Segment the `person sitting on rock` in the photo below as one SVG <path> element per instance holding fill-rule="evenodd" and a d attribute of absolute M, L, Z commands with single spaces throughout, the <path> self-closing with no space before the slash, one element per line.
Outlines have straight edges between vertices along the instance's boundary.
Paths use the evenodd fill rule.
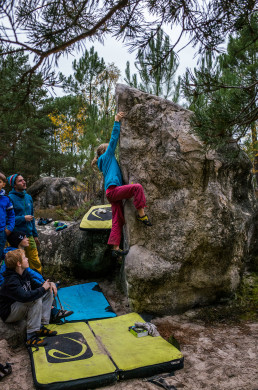
<path fill-rule="evenodd" d="M 27 322 L 27 336 L 26 347 L 39 347 L 47 344 L 46 340 L 39 337 L 44 337 L 55 336 L 58 332 L 49 330 L 45 325 L 49 324 L 50 315 L 53 297 L 51 285 L 47 279 L 43 284 L 35 281 L 30 275 L 28 271 L 29 265 L 28 260 L 23 249 L 17 249 L 7 253 L 5 257 L 6 271 L 4 275 L 4 282 L 0 290 L 0 316 L 4 322 L 9 323 L 15 322 L 26 318 Z"/>
<path fill-rule="evenodd" d="M 114 125 L 109 144 L 101 144 L 97 149 L 96 156 L 91 162 L 92 167 L 97 163 L 98 168 L 102 172 L 104 176 L 106 196 L 112 207 L 112 227 L 108 242 L 109 245 L 112 245 L 112 257 L 120 257 L 127 254 L 129 250 L 123 250 L 119 248 L 122 234 L 122 228 L 125 222 L 124 217 L 122 200 L 125 199 L 134 198 L 134 205 L 138 212 L 137 219 L 147 226 L 152 226 L 152 225 L 147 215 L 145 214 L 144 209 L 146 205 L 146 200 L 143 188 L 140 184 L 135 184 L 123 185 L 122 180 L 122 174 L 115 156 L 115 151 L 119 137 L 120 131 L 120 121 L 124 116 L 124 112 L 119 112 L 115 117 Z"/>
<path fill-rule="evenodd" d="M 25 248 L 29 246 L 29 240 L 24 233 L 20 232 L 12 232 L 8 237 L 8 242 L 11 246 L 4 248 L 4 255 L 16 249 L 21 249 L 25 250 Z M 54 306 L 52 306 L 51 313 L 51 323 L 55 323 L 60 322 L 61 319 L 70 316 L 74 311 L 69 311 L 62 309 L 58 309 Z M 45 281 L 42 275 L 32 269 L 29 266 L 27 270 L 33 280 L 41 285 L 43 285 Z M 6 265 L 4 261 L 0 268 L 0 287 L 4 281 L 4 274 L 6 270 Z M 57 288 L 55 282 L 49 282 L 51 287 L 50 288 L 56 298 L 57 292 Z"/>

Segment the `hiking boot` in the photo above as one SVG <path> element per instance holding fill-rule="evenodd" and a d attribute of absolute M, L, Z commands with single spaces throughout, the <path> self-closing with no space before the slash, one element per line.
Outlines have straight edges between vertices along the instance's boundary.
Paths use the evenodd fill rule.
<path fill-rule="evenodd" d="M 71 315 L 75 312 L 71 311 L 68 311 L 63 309 L 59 309 L 57 313 L 56 314 L 51 316 L 51 323 L 59 323 L 61 319 L 62 319 Z"/>
<path fill-rule="evenodd" d="M 141 221 L 144 225 L 148 226 L 152 226 L 152 224 L 149 219 L 147 215 L 145 213 L 145 215 L 141 217 L 138 215 L 137 216 L 137 220 Z"/>
<path fill-rule="evenodd" d="M 57 335 L 57 331 L 53 331 L 49 329 L 44 326 L 42 326 L 40 330 L 36 332 L 37 337 L 50 337 L 55 336 Z"/>
<path fill-rule="evenodd" d="M 34 336 L 32 337 L 26 341 L 26 347 L 34 347 L 38 349 L 38 347 L 39 347 L 47 345 L 47 341 L 45 339 L 41 339 L 37 336 Z"/>
<path fill-rule="evenodd" d="M 114 250 L 114 249 L 111 251 L 112 255 L 112 257 L 118 258 L 124 256 L 126 256 L 128 254 L 129 250 L 122 250 L 119 248 L 118 250 Z"/>

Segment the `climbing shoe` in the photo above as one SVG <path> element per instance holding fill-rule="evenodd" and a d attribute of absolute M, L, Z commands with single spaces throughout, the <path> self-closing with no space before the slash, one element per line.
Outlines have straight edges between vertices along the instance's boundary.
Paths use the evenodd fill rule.
<path fill-rule="evenodd" d="M 144 225 L 148 226 L 152 226 L 152 224 L 149 219 L 147 215 L 145 214 L 144 216 L 140 217 L 138 214 L 137 219 L 137 220 L 141 221 Z"/>
<path fill-rule="evenodd" d="M 0 380 L 1 380 L 6 376 L 12 373 L 12 367 L 10 363 L 6 362 L 6 364 L 5 365 L 1 364 L 0 365 Z"/>
<path fill-rule="evenodd" d="M 75 312 L 66 310 L 63 309 L 61 309 L 55 314 L 53 316 L 51 312 L 51 318 L 50 322 L 53 323 L 60 323 L 60 320 L 73 314 Z"/>
<path fill-rule="evenodd" d="M 57 335 L 57 331 L 53 331 L 49 329 L 44 326 L 42 326 L 40 330 L 36 332 L 36 336 L 39 337 L 50 337 L 55 336 Z"/>
<path fill-rule="evenodd" d="M 119 248 L 118 250 L 114 250 L 114 249 L 111 251 L 112 255 L 112 257 L 118 258 L 124 256 L 126 256 L 128 254 L 129 250 L 122 250 Z"/>
<path fill-rule="evenodd" d="M 38 351 L 38 347 L 44 346 L 47 345 L 47 341 L 45 339 L 41 339 L 37 336 L 34 336 L 32 337 L 26 341 L 26 347 L 35 347 Z"/>

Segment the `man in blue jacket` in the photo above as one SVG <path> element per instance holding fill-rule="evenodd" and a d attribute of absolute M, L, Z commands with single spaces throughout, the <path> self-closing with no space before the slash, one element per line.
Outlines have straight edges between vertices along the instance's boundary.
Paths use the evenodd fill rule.
<path fill-rule="evenodd" d="M 26 191 L 27 186 L 25 181 L 21 174 L 17 173 L 12 175 L 7 178 L 8 182 L 12 188 L 9 195 L 14 207 L 15 217 L 15 226 L 14 231 L 19 231 L 24 233 L 29 239 L 29 247 L 25 249 L 26 255 L 28 257 L 30 268 L 31 268 L 42 274 L 42 268 L 40 260 L 38 255 L 38 251 L 37 247 L 39 246 L 38 234 L 36 229 L 34 215 L 33 202 L 32 198 Z"/>

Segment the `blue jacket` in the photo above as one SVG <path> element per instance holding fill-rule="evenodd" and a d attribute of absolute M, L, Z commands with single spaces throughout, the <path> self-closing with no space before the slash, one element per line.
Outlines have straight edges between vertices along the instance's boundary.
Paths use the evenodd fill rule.
<path fill-rule="evenodd" d="M 115 157 L 115 151 L 119 137 L 120 131 L 120 122 L 115 122 L 113 128 L 109 145 L 105 153 L 100 156 L 97 161 L 98 167 L 104 176 L 105 186 L 105 192 L 109 186 L 113 185 L 120 186 L 123 184 L 121 171 L 117 161 Z"/>
<path fill-rule="evenodd" d="M 0 231 L 4 231 L 6 227 L 9 231 L 13 231 L 14 230 L 15 222 L 15 215 L 13 205 L 8 196 L 5 195 L 5 191 L 2 189 L 0 192 Z"/>
<path fill-rule="evenodd" d="M 37 237 L 38 235 L 35 224 L 35 219 L 31 220 L 33 221 L 26 222 L 25 215 L 34 215 L 33 202 L 32 198 L 25 190 L 22 192 L 18 192 L 13 189 L 9 194 L 9 196 L 12 202 L 14 207 L 15 217 L 15 226 L 14 231 L 20 231 L 24 233 L 28 237 L 30 236 Z"/>
<path fill-rule="evenodd" d="M 45 281 L 41 274 L 35 271 L 30 268 L 27 268 L 29 274 L 32 279 L 39 284 L 42 285 Z M 4 261 L 0 267 L 0 286 L 3 284 L 4 280 L 4 275 L 3 275 L 7 268 L 5 263 Z M 8 247 L 4 249 L 4 254 L 5 256 L 7 252 L 12 251 L 18 249 L 13 247 L 12 247 Z"/>

